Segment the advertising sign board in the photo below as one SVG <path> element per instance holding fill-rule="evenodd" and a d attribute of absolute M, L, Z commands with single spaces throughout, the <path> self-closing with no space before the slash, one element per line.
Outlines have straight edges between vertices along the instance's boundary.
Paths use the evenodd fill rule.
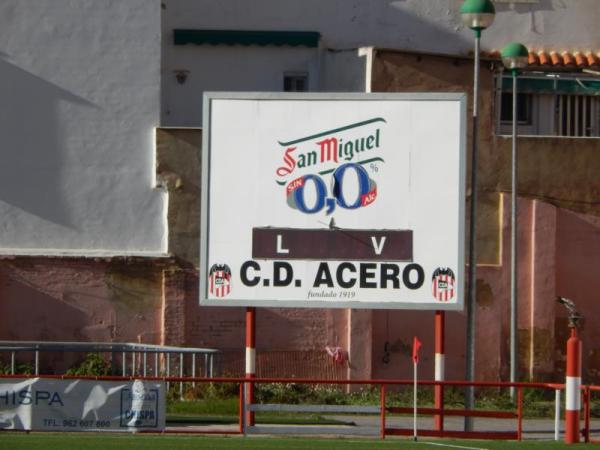
<path fill-rule="evenodd" d="M 127 431 L 147 430 L 160 431 L 165 429 L 165 393 L 164 382 L 156 381 L 110 381 L 67 379 L 25 378 L 27 379 L 11 378 L 0 380 L 0 429 L 47 431 Z"/>
<path fill-rule="evenodd" d="M 462 310 L 464 274 L 465 136 L 466 98 L 464 94 L 328 94 L 206 93 L 202 161 L 202 198 L 200 304 L 224 306 L 329 307 Z"/>

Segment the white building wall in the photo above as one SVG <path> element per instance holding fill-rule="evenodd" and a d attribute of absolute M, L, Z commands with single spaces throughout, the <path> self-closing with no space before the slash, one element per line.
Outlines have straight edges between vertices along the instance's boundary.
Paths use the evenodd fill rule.
<path fill-rule="evenodd" d="M 163 0 L 162 23 L 163 37 L 163 124 L 200 126 L 201 93 L 206 90 L 260 90 L 281 91 L 281 72 L 291 65 L 314 68 L 318 64 L 320 73 L 316 85 L 311 82 L 311 91 L 364 91 L 365 74 L 369 69 L 366 58 L 357 50 L 361 47 L 385 48 L 465 55 L 473 51 L 473 33 L 462 24 L 459 12 L 463 0 L 182 0 Z M 510 41 L 519 40 L 533 49 L 580 50 L 600 50 L 600 30 L 596 25 L 600 20 L 599 0 L 498 0 L 496 4 L 497 13 L 495 23 L 483 33 L 482 46 L 484 50 L 500 49 Z M 213 29 L 289 31 L 318 31 L 322 35 L 320 55 L 307 59 L 308 52 L 295 47 L 189 46 L 173 46 L 172 29 Z M 177 88 L 172 71 L 177 69 L 190 71 L 190 84 L 186 89 Z"/>
<path fill-rule="evenodd" d="M 258 46 L 194 45 L 176 46 L 168 42 L 163 61 L 161 124 L 165 126 L 186 127 L 198 127 L 202 125 L 202 91 L 283 91 L 284 75 L 290 73 L 307 73 L 309 91 L 361 92 L 365 91 L 366 58 L 359 55 L 359 49 L 334 51 L 318 48 L 279 46 Z M 182 83 L 177 81 L 176 74 L 185 72 L 186 80 Z"/>
<path fill-rule="evenodd" d="M 0 5 L 0 131 L 2 146 L 0 156 L 0 252 L 14 254 L 164 254 L 166 247 L 166 194 L 154 188 L 154 128 L 159 122 L 160 98 L 160 0 L 3 0 Z"/>
<path fill-rule="evenodd" d="M 187 45 L 183 46 L 172 46 L 165 58 L 162 83 L 163 89 L 162 126 L 202 126 L 202 91 L 283 91 L 283 75 L 287 72 L 306 72 L 308 76 L 310 90 L 318 90 L 319 82 L 319 50 L 314 48 L 239 46 Z M 182 84 L 177 81 L 176 73 L 185 69 L 187 78 Z"/>
<path fill-rule="evenodd" d="M 364 91 L 370 68 L 365 54 L 358 51 L 360 47 L 388 48 L 463 55 L 473 52 L 473 33 L 461 23 L 459 10 L 464 0 L 252 0 L 163 0 L 163 99 L 162 122 L 166 125 L 201 126 L 201 92 L 209 90 L 281 91 L 282 72 L 295 65 L 310 70 L 311 90 L 337 92 Z M 596 25 L 600 19 L 599 0 L 497 0 L 495 24 L 483 33 L 482 50 L 496 50 L 513 40 L 522 42 L 534 50 L 600 49 L 600 30 Z M 294 47 L 194 46 L 173 46 L 173 29 L 215 29 L 277 31 L 319 31 L 322 37 L 320 55 Z M 180 69 L 190 71 L 190 84 L 185 88 L 177 87 L 172 71 Z M 319 65 L 319 78 L 315 79 L 313 71 Z"/>
<path fill-rule="evenodd" d="M 201 93 L 207 90 L 282 91 L 283 73 L 290 71 L 308 72 L 311 91 L 368 91 L 369 56 L 360 47 L 393 48 L 429 52 L 466 54 L 472 51 L 472 33 L 461 24 L 458 10 L 463 0 L 161 0 L 3 0 L 0 4 L 0 124 L 2 143 L 0 166 L 0 253 L 159 254 L 166 252 L 166 193 L 154 188 L 154 128 L 162 117 L 163 125 L 201 126 Z M 599 0 L 542 0 L 525 3 L 518 1 L 497 3 L 497 17 L 492 27 L 483 34 L 483 49 L 498 49 L 511 40 L 519 40 L 535 49 L 573 50 L 600 50 Z M 172 31 L 177 28 L 211 29 L 319 31 L 322 37 L 319 48 L 279 47 L 173 46 Z M 178 84 L 173 70 L 189 70 L 187 83 Z M 161 104 L 161 51 L 162 55 L 162 109 Z"/>
<path fill-rule="evenodd" d="M 412 48 L 416 45 L 433 50 L 441 47 L 459 49 L 464 46 L 468 37 L 455 33 L 457 14 L 450 5 L 463 3 L 455 0 L 287 0 L 163 0 L 163 30 L 177 28 L 300 31 L 318 31 L 322 34 L 323 46 L 327 48 L 342 49 L 370 46 L 397 48 Z M 417 36 L 423 42 L 416 42 Z"/>
<path fill-rule="evenodd" d="M 370 73 L 371 61 L 369 56 L 372 51 L 371 47 L 356 48 L 342 50 L 326 49 L 322 50 L 322 58 L 320 82 L 317 91 L 326 92 L 368 92 L 370 88 Z"/>
<path fill-rule="evenodd" d="M 535 2 L 513 1 L 502 0 L 495 2 L 497 13 L 495 23 L 484 33 L 485 49 L 500 49 L 509 42 L 514 41 L 521 42 L 533 50 L 553 49 L 559 52 L 578 50 L 600 52 L 600 28 L 596 25 L 600 19 L 600 3 L 596 0 L 539 0 Z"/>
<path fill-rule="evenodd" d="M 373 46 L 383 48 L 406 49 L 444 53 L 466 53 L 472 50 L 472 33 L 462 25 L 459 10 L 463 0 L 219 0 L 163 0 L 163 29 L 169 30 L 174 28 L 319 31 L 323 35 L 323 47 L 339 49 L 353 47 Z M 484 33 L 482 46 L 486 49 L 500 48 L 511 40 L 518 40 L 529 45 L 541 45 L 567 49 L 573 46 L 598 48 L 600 33 L 597 26 L 600 13 L 597 0 L 496 0 L 496 19 L 491 28 Z"/>

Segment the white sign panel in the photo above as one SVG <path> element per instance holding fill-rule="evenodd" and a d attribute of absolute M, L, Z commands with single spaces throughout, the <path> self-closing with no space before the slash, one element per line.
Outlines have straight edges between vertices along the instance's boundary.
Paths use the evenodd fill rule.
<path fill-rule="evenodd" d="M 464 261 L 464 197 L 465 94 L 253 94 L 211 93 L 205 95 L 204 123 L 200 302 L 207 305 L 236 306 L 331 307 L 429 309 L 462 309 Z"/>
<path fill-rule="evenodd" d="M 37 378 L 21 379 L 0 379 L 0 429 L 32 430 L 41 431 L 110 431 L 163 430 L 165 426 L 165 395 L 164 383 L 160 382 L 138 380 L 129 382 Z"/>

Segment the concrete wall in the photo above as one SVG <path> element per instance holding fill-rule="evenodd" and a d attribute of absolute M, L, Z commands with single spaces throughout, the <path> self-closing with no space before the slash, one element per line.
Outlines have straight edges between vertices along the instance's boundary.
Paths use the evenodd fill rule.
<path fill-rule="evenodd" d="M 169 200 L 167 217 L 168 237 L 168 246 L 167 250 L 171 255 L 175 255 L 183 266 L 199 267 L 200 206 L 200 158 L 202 134 L 200 129 L 172 129 L 158 128 L 156 132 L 156 159 L 157 183 L 167 191 Z"/>
<path fill-rule="evenodd" d="M 289 72 L 308 73 L 309 90 L 318 90 L 320 72 L 319 68 L 320 50 L 312 48 L 227 46 L 195 45 L 176 46 L 172 44 L 172 29 L 165 34 L 162 75 L 162 114 L 161 125 L 166 126 L 193 126 L 197 127 L 202 125 L 202 94 L 206 91 L 283 91 L 284 73 Z M 187 71 L 187 80 L 183 83 L 179 83 L 174 75 L 181 70 Z"/>
<path fill-rule="evenodd" d="M 519 375 L 521 379 L 554 379 L 562 371 L 566 322 L 563 312 L 555 304 L 556 295 L 582 296 L 572 287 L 590 286 L 589 275 L 593 270 L 572 269 L 566 277 L 559 256 L 561 247 L 572 248 L 571 239 L 580 239 L 593 248 L 582 255 L 594 255 L 594 227 L 598 221 L 598 205 L 592 200 L 598 197 L 598 178 L 597 139 L 522 138 L 520 142 L 519 258 Z M 259 310 L 258 317 L 259 372 L 272 375 L 289 373 L 319 376 L 365 378 L 410 378 L 410 345 L 412 336 L 419 335 L 424 343 L 422 373 L 425 377 L 433 377 L 433 313 L 406 311 L 291 310 Z M 479 260 L 477 287 L 477 379 L 508 378 L 510 220 L 509 196 L 505 194 L 509 187 L 510 140 L 493 135 L 494 112 L 491 65 L 485 61 L 482 76 L 481 196 L 479 229 Z M 185 317 L 185 331 L 174 321 L 172 335 L 165 328 L 165 336 L 178 336 L 171 343 L 216 347 L 224 350 L 226 367 L 241 374 L 243 368 L 244 312 L 240 309 L 200 308 L 197 304 L 197 272 L 189 270 L 181 281 L 186 303 L 181 303 L 179 293 L 167 296 L 180 307 L 173 317 Z M 374 53 L 373 90 L 418 90 L 468 91 L 472 67 L 469 60 L 380 51 Z M 196 173 L 193 146 L 199 143 L 200 132 L 191 130 L 159 130 L 159 158 L 169 155 L 168 165 L 159 161 L 160 179 L 166 178 L 170 194 L 169 217 L 189 217 L 189 201 L 196 205 L 196 187 L 189 179 L 189 173 Z M 464 374 L 465 315 L 450 312 L 447 316 L 447 378 L 460 379 Z M 186 258 L 179 225 L 170 221 L 172 251 L 196 267 L 196 258 Z M 570 217 L 564 208 L 582 212 L 576 219 L 589 224 L 587 233 L 565 232 Z M 324 351 L 325 346 L 340 346 L 350 359 L 341 367 L 333 364 Z M 596 379 L 597 364 L 590 362 L 590 380 Z M 193 219 L 179 222 L 190 229 L 196 226 Z M 561 290 L 565 279 L 573 280 L 564 294 Z M 593 295 L 593 289 L 585 288 L 585 296 Z M 590 361 L 596 356 L 594 348 L 590 348 Z M 588 345 L 592 345 L 594 337 L 590 335 Z"/>
<path fill-rule="evenodd" d="M 245 308 L 235 308 L 199 307 L 198 303 L 199 227 L 201 129 L 187 129 L 159 128 L 157 132 L 157 180 L 169 193 L 168 213 L 169 243 L 168 251 L 175 257 L 164 270 L 162 290 L 163 305 L 161 329 L 163 344 L 215 348 L 223 351 L 219 363 L 230 376 L 244 374 Z M 257 313 L 257 328 L 259 332 L 256 343 L 258 351 L 257 371 L 266 376 L 307 376 L 337 378 L 345 378 L 350 370 L 348 364 L 335 364 L 326 351 L 326 346 L 348 349 L 348 312 L 333 310 L 329 311 L 294 309 L 260 309 Z M 364 358 L 364 352 L 356 352 L 356 358 Z M 370 340 L 364 344 L 370 346 Z"/>
<path fill-rule="evenodd" d="M 371 54 L 358 48 L 373 45 L 468 55 L 473 37 L 458 21 L 459 0 L 429 0 L 332 2 L 164 0 L 161 50 L 158 1 L 5 1 L 0 7 L 0 93 L 0 126 L 6 141 L 5 162 L 0 169 L 0 212 L 4 218 L 0 241 L 4 253 L 46 255 L 8 257 L 0 262 L 0 338 L 16 339 L 132 341 L 222 348 L 223 363 L 231 375 L 243 372 L 244 309 L 201 308 L 197 305 L 200 130 L 160 129 L 153 133 L 159 117 L 175 125 L 199 125 L 201 92 L 206 89 L 278 90 L 282 70 L 309 70 L 314 90 L 433 91 L 472 91 L 472 59 L 380 50 Z M 591 322 L 595 313 L 593 275 L 598 252 L 599 178 L 598 139 L 532 139 L 520 140 L 519 227 L 519 328 L 521 377 L 555 377 L 564 365 L 565 316 L 553 299 L 558 294 L 573 298 Z M 424 312 L 331 310 L 267 309 L 258 312 L 258 374 L 392 379 L 410 376 L 410 340 L 415 333 L 424 340 L 422 376 L 433 377 L 433 314 Z M 508 201 L 510 140 L 494 136 L 493 63 L 482 62 L 480 173 L 479 260 L 477 287 L 477 379 L 507 377 L 509 219 Z M 484 36 L 484 48 L 499 47 L 513 36 L 547 45 L 598 45 L 595 28 L 568 29 L 563 23 L 598 21 L 592 0 L 539 1 L 535 4 L 498 5 L 497 23 Z M 173 28 L 283 29 L 320 31 L 322 40 L 320 49 L 187 47 L 176 50 L 169 39 Z M 464 314 L 447 314 L 447 378 L 462 378 L 464 369 Z M 588 321 L 584 331 L 586 382 L 600 379 L 600 352 L 593 344 L 598 338 Z M 113 258 L 47 257 L 55 253 L 113 255 L 161 255 L 169 251 L 173 258 Z M 348 360 L 335 365 L 325 347 L 341 347 Z M 163 109 L 159 108 L 159 63 L 162 50 Z M 172 70 L 190 70 L 186 83 L 177 84 Z"/>
<path fill-rule="evenodd" d="M 463 0 L 357 0 L 350 2 L 343 0 L 308 0 L 301 2 L 290 0 L 256 0 L 252 2 L 241 0 L 163 0 L 163 31 L 173 28 L 270 30 L 309 30 L 322 32 L 324 48 L 338 49 L 367 46 L 446 53 L 467 53 L 472 50 L 472 33 L 462 24 L 459 12 Z M 500 48 L 513 39 L 529 44 L 567 49 L 573 46 L 584 48 L 597 48 L 599 35 L 595 25 L 600 17 L 596 0 L 541 0 L 534 2 L 522 3 L 518 0 L 508 3 L 496 3 L 496 20 L 484 35 L 483 49 Z"/>
<path fill-rule="evenodd" d="M 564 313 L 556 302 L 556 295 L 568 296 L 584 309 L 586 317 L 593 317 L 597 310 L 592 299 L 596 297 L 591 277 L 598 250 L 600 179 L 597 174 L 600 170 L 600 140 L 565 138 L 519 138 L 518 295 L 519 375 L 521 379 L 553 379 L 564 370 L 564 345 L 568 332 Z M 491 379 L 508 377 L 510 272 L 510 154 L 511 140 L 494 135 L 493 62 L 483 61 L 481 68 L 481 92 L 479 162 L 478 247 L 476 334 L 476 377 Z M 379 51 L 375 53 L 373 69 L 373 92 L 472 91 L 472 60 L 394 51 Z M 421 330 L 433 330 L 433 317 L 417 313 L 375 312 L 373 326 L 374 373 L 383 376 L 408 376 L 407 349 L 411 336 Z M 460 378 L 464 367 L 464 315 L 448 314 L 448 376 Z M 587 360 L 585 367 L 590 380 L 597 380 L 600 361 L 593 343 L 597 337 L 588 325 L 586 329 Z M 384 342 L 390 342 L 397 352 L 396 363 L 381 364 Z M 432 361 L 425 356 L 423 370 L 432 372 Z M 424 346 L 433 352 L 433 342 L 425 337 Z M 376 329 L 382 323 L 395 334 Z M 420 332 L 426 336 L 432 331 Z"/>
<path fill-rule="evenodd" d="M 238 91 L 282 91 L 283 72 L 288 71 L 303 71 L 309 74 L 310 90 L 337 92 L 368 91 L 365 74 L 369 69 L 369 62 L 358 49 L 365 47 L 375 47 L 447 54 L 467 55 L 473 52 L 473 33 L 462 24 L 459 10 L 463 0 L 357 0 L 350 2 L 343 0 L 307 0 L 300 2 L 289 0 L 259 0 L 250 2 L 241 0 L 162 0 L 163 63 L 161 124 L 165 126 L 201 126 L 202 92 L 211 90 Z M 542 0 L 524 3 L 518 1 L 495 4 L 497 12 L 494 24 L 483 34 L 482 50 L 498 50 L 511 41 L 518 40 L 534 50 L 581 50 L 597 49 L 600 44 L 600 33 L 595 25 L 600 19 L 600 11 L 595 0 Z M 295 31 L 318 31 L 322 36 L 319 50 L 294 47 L 200 46 L 173 46 L 173 29 L 205 29 Z M 175 71 L 189 71 L 185 84 L 177 84 Z"/>
<path fill-rule="evenodd" d="M 149 260 L 138 258 L 109 258 L 105 259 L 61 257 L 12 257 L 0 259 L 0 340 L 86 341 L 99 342 L 135 342 L 153 344 L 161 344 L 163 298 L 161 294 L 164 267 L 168 264 L 168 260 Z M 79 355 L 69 354 L 66 358 L 59 353 L 45 354 L 42 363 L 43 371 L 63 370 L 71 365 Z M 19 355 L 21 363 L 26 355 Z"/>
<path fill-rule="evenodd" d="M 308 91 L 353 92 L 364 92 L 368 85 L 366 78 L 367 72 L 367 56 L 359 49 L 355 48 L 337 51 L 329 49 L 293 47 L 275 47 L 191 45 L 179 46 L 172 45 L 172 30 L 165 30 L 163 41 L 161 125 L 177 127 L 202 127 L 202 93 L 208 91 L 252 91 L 283 92 L 284 75 L 298 73 L 308 75 Z M 179 82 L 175 76 L 182 71 L 186 73 L 186 82 Z"/>
<path fill-rule="evenodd" d="M 372 92 L 470 92 L 473 75 L 472 60 L 459 58 L 382 50 L 376 50 L 372 70 Z M 493 139 L 493 76 L 492 65 L 488 62 L 484 62 L 481 67 L 480 82 L 480 141 L 479 164 L 480 176 L 478 236 L 478 263 L 483 264 L 499 264 L 500 246 L 500 222 L 498 218 L 499 201 L 496 187 L 490 181 L 496 174 L 501 161 L 502 155 L 491 150 L 491 144 Z M 470 173 L 470 156 L 467 156 L 467 173 Z M 471 127 L 467 126 L 468 140 L 471 140 Z M 468 116 L 471 115 L 471 99 L 468 103 Z M 470 188 L 467 186 L 467 197 L 470 198 Z M 470 229 L 467 222 L 466 229 Z"/>
<path fill-rule="evenodd" d="M 218 364 L 229 375 L 241 375 L 244 369 L 244 308 L 204 308 L 198 305 L 197 240 L 196 230 L 199 188 L 194 175 L 199 169 L 200 130 L 159 129 L 157 133 L 158 178 L 169 192 L 169 249 L 175 257 L 162 259 L 90 258 L 7 258 L 0 265 L 0 328 L 3 339 L 89 340 L 128 341 L 217 348 L 223 351 Z M 418 335 L 423 342 L 421 374 L 427 379 L 433 376 L 433 316 L 432 312 L 289 309 L 259 309 L 257 318 L 258 373 L 267 376 L 308 376 L 334 378 L 405 378 L 411 376 L 410 347 L 412 336 Z M 598 252 L 600 218 L 594 215 L 569 212 L 542 201 L 521 197 L 519 201 L 519 300 L 520 376 L 524 379 L 558 379 L 564 366 L 565 314 L 555 303 L 556 294 L 574 298 L 586 317 L 595 315 L 593 282 L 595 258 Z M 496 190 L 495 231 L 483 235 L 496 237 L 487 250 L 495 263 L 479 264 L 477 286 L 477 379 L 493 379 L 508 377 L 508 321 L 510 221 L 509 196 Z M 465 315 L 461 313 L 447 313 L 446 375 L 450 379 L 461 379 L 464 372 Z M 594 331 L 589 325 L 584 328 L 584 348 L 589 358 L 585 365 L 588 381 L 599 380 L 600 364 Z M 327 346 L 341 348 L 348 359 L 336 365 L 326 351 Z M 46 361 L 46 365 L 59 367 L 66 362 Z M 503 151 L 504 140 L 495 151 Z"/>
<path fill-rule="evenodd" d="M 557 214 L 556 275 L 556 294 L 573 300 L 584 319 L 581 334 L 583 342 L 582 360 L 583 364 L 583 379 L 587 382 L 598 379 L 600 375 L 600 330 L 596 325 L 598 314 L 598 298 L 596 282 L 598 278 L 598 264 L 600 252 L 600 217 L 575 213 L 562 210 Z M 557 340 L 556 352 L 564 356 L 566 349 L 566 345 L 561 345 L 568 336 L 566 315 L 563 307 L 557 306 L 556 332 L 562 338 Z M 565 365 L 557 364 L 558 368 L 562 369 Z"/>
<path fill-rule="evenodd" d="M 513 41 L 522 42 L 533 50 L 548 49 L 554 49 L 559 52 L 576 49 L 593 51 L 598 48 L 600 41 L 600 34 L 594 25 L 600 17 L 600 12 L 596 0 L 540 0 L 534 3 L 512 2 L 496 3 L 496 19 L 492 26 L 484 33 L 484 48 L 493 48 L 500 49 L 509 42 Z"/>
<path fill-rule="evenodd" d="M 554 300 L 561 292 L 560 284 L 573 277 L 572 286 L 588 285 L 586 271 L 572 270 L 566 278 L 558 256 L 561 247 L 571 248 L 571 234 L 565 232 L 565 208 L 580 213 L 581 220 L 595 223 L 599 207 L 593 199 L 598 197 L 598 139 L 521 138 L 520 147 L 518 242 L 519 289 L 518 294 L 519 375 L 521 379 L 555 379 L 565 363 L 562 359 L 566 319 Z M 259 370 L 263 373 L 294 373 L 361 378 L 405 378 L 411 376 L 410 351 L 412 336 L 417 335 L 423 340 L 422 375 L 433 377 L 433 313 L 411 311 L 381 311 L 259 310 L 258 315 Z M 477 285 L 476 378 L 481 379 L 508 378 L 509 351 L 510 239 L 510 140 L 494 135 L 493 65 L 487 61 L 482 64 L 482 91 L 480 162 L 480 195 L 478 231 L 479 264 Z M 189 212 L 190 203 L 197 204 L 198 191 L 189 174 L 197 172 L 194 161 L 201 134 L 199 130 L 158 130 L 159 172 L 170 193 L 170 250 L 193 267 L 197 266 L 197 256 L 188 254 L 197 217 Z M 173 321 L 171 343 L 215 347 L 225 350 L 227 367 L 240 373 L 243 369 L 244 311 L 240 309 L 200 308 L 197 304 L 197 272 L 187 269 L 180 290 L 168 296 L 178 306 L 174 317 L 185 317 L 185 331 Z M 473 61 L 466 59 L 379 50 L 374 53 L 372 90 L 377 91 L 470 91 Z M 465 317 L 463 313 L 447 313 L 447 378 L 460 379 L 464 373 Z M 343 367 L 334 366 L 325 356 L 325 345 L 340 346 L 350 359 Z M 296 354 L 306 364 L 285 365 L 283 354 Z M 593 235 L 576 232 L 576 236 L 593 245 Z M 581 293 L 568 291 L 578 298 Z M 171 218 L 185 218 L 176 223 Z M 185 303 L 179 300 L 184 291 Z"/>
<path fill-rule="evenodd" d="M 166 243 L 164 192 L 154 189 L 154 129 L 159 119 L 160 85 L 160 4 L 158 0 L 83 0 L 75 2 L 64 0 L 5 0 L 0 5 L 0 130 L 2 137 L 2 161 L 0 165 L 0 215 L 3 219 L 0 234 L 0 252 L 7 254 L 140 254 L 153 255 L 165 253 Z"/>

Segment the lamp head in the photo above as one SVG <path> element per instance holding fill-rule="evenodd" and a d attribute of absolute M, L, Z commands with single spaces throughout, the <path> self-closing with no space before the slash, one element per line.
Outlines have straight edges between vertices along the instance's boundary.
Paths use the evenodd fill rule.
<path fill-rule="evenodd" d="M 518 70 L 522 69 L 528 65 L 528 59 L 529 53 L 527 48 L 522 44 L 515 42 L 513 42 L 506 45 L 501 51 L 501 56 L 504 67 L 509 70 Z"/>
<path fill-rule="evenodd" d="M 475 31 L 478 32 L 489 27 L 493 23 L 495 15 L 495 7 L 491 0 L 465 0 L 460 9 L 461 16 L 464 24 Z"/>

